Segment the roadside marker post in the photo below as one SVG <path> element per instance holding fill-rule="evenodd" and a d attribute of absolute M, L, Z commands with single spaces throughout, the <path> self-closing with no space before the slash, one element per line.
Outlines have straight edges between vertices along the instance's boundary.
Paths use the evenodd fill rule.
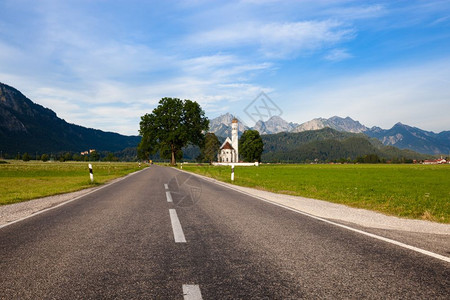
<path fill-rule="evenodd" d="M 90 179 L 92 183 L 94 180 L 92 166 L 91 164 L 88 164 L 90 175 Z"/>
<path fill-rule="evenodd" d="M 231 167 L 231 180 L 233 183 L 234 179 L 234 164 L 232 164 Z"/>

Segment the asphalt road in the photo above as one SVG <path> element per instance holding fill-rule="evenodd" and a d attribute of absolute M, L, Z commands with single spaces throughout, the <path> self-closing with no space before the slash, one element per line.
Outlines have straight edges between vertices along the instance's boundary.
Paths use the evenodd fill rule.
<path fill-rule="evenodd" d="M 315 299 L 319 298 L 340 299 L 448 299 L 450 295 L 450 267 L 449 263 L 310 218 L 170 168 L 153 166 L 141 172 L 65 205 L 0 229 L 0 299 L 184 299 L 237 299 Z"/>

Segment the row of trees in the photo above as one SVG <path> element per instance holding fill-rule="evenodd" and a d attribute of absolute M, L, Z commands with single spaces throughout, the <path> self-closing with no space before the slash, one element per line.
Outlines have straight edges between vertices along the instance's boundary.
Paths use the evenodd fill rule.
<path fill-rule="evenodd" d="M 143 137 L 138 147 L 138 156 L 143 159 L 148 159 L 150 155 L 155 155 L 157 152 L 161 158 L 170 159 L 172 165 L 175 165 L 177 160 L 181 159 L 183 155 L 182 149 L 190 145 L 198 145 L 201 149 L 201 155 L 200 159 L 211 162 L 216 160 L 220 145 L 220 142 L 214 133 L 205 133 L 209 127 L 209 120 L 205 117 L 204 112 L 198 103 L 190 100 L 181 100 L 177 98 L 164 98 L 159 101 L 159 105 L 149 114 L 145 114 L 141 118 L 139 134 Z M 247 130 L 241 137 L 239 141 L 239 147 L 240 153 L 244 161 L 260 161 L 263 148 L 263 142 L 258 132 L 254 130 Z"/>
<path fill-rule="evenodd" d="M 0 159 L 12 159 L 28 161 L 31 160 L 54 161 L 104 161 L 136 161 L 138 160 L 136 147 L 129 147 L 119 151 L 114 152 L 108 151 L 94 151 L 87 155 L 83 155 L 79 152 L 70 151 L 56 152 L 31 152 L 18 152 L 12 155 L 6 152 L 0 151 Z"/>
<path fill-rule="evenodd" d="M 81 154 L 71 152 L 51 153 L 38 154 L 36 153 L 32 155 L 26 152 L 22 154 L 17 152 L 17 155 L 13 157 L 7 154 L 5 154 L 3 158 L 7 159 L 12 158 L 18 160 L 28 161 L 33 160 L 41 160 L 45 162 L 48 161 L 58 161 L 62 162 L 69 161 L 119 161 L 120 159 L 111 152 L 100 152 L 94 151 L 87 155 L 79 155 Z"/>

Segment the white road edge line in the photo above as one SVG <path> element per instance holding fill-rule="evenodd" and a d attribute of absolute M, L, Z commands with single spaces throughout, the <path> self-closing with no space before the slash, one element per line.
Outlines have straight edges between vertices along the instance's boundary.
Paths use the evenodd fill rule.
<path fill-rule="evenodd" d="M 259 196 L 256 196 L 251 194 L 232 187 L 222 183 L 222 182 L 209 178 L 205 178 L 194 173 L 178 170 L 179 171 L 184 172 L 195 175 L 199 177 L 232 190 L 239 192 L 243 194 L 260 200 L 289 210 L 312 218 L 329 224 L 349 230 L 376 239 L 399 246 L 431 257 L 450 263 L 450 257 L 445 256 L 426 250 L 413 246 L 394 240 L 387 238 L 348 226 L 341 224 L 319 217 L 304 212 L 272 201 Z"/>
<path fill-rule="evenodd" d="M 33 217 L 62 206 L 86 196 L 96 192 L 109 186 L 119 182 L 134 175 L 146 170 L 147 168 L 131 173 L 121 178 L 120 178 L 113 182 L 102 186 L 94 190 L 87 193 L 74 198 L 66 201 L 54 206 L 50 207 L 34 213 L 30 215 L 10 222 L 2 225 L 0 225 L 0 229 Z"/>
<path fill-rule="evenodd" d="M 166 194 L 167 202 L 172 203 L 173 201 L 170 191 L 166 191 Z"/>
<path fill-rule="evenodd" d="M 164 184 L 165 189 L 168 190 L 168 184 Z"/>
<path fill-rule="evenodd" d="M 184 300 L 202 300 L 202 297 L 199 285 L 191 285 L 183 284 L 182 289 L 183 287 L 183 294 Z"/>
<path fill-rule="evenodd" d="M 186 243 L 186 240 L 182 229 L 181 224 L 178 217 L 175 209 L 169 209 L 170 217 L 173 231 L 174 237 L 176 243 Z"/>
<path fill-rule="evenodd" d="M 297 210 L 271 201 L 266 199 L 259 199 L 261 200 L 284 208 L 304 215 L 329 224 L 349 230 L 376 239 L 389 243 L 411 250 L 419 253 L 433 257 L 450 263 L 450 258 L 433 252 L 416 247 L 394 240 L 387 238 L 361 230 L 354 228 L 325 219 L 312 215 Z"/>

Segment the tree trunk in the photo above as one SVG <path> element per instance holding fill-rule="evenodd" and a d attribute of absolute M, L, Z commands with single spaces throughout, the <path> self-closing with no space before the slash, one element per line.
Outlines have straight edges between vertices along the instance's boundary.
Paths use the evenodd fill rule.
<path fill-rule="evenodd" d="M 174 146 L 172 143 L 171 148 L 171 165 L 176 165 L 175 154 Z"/>

